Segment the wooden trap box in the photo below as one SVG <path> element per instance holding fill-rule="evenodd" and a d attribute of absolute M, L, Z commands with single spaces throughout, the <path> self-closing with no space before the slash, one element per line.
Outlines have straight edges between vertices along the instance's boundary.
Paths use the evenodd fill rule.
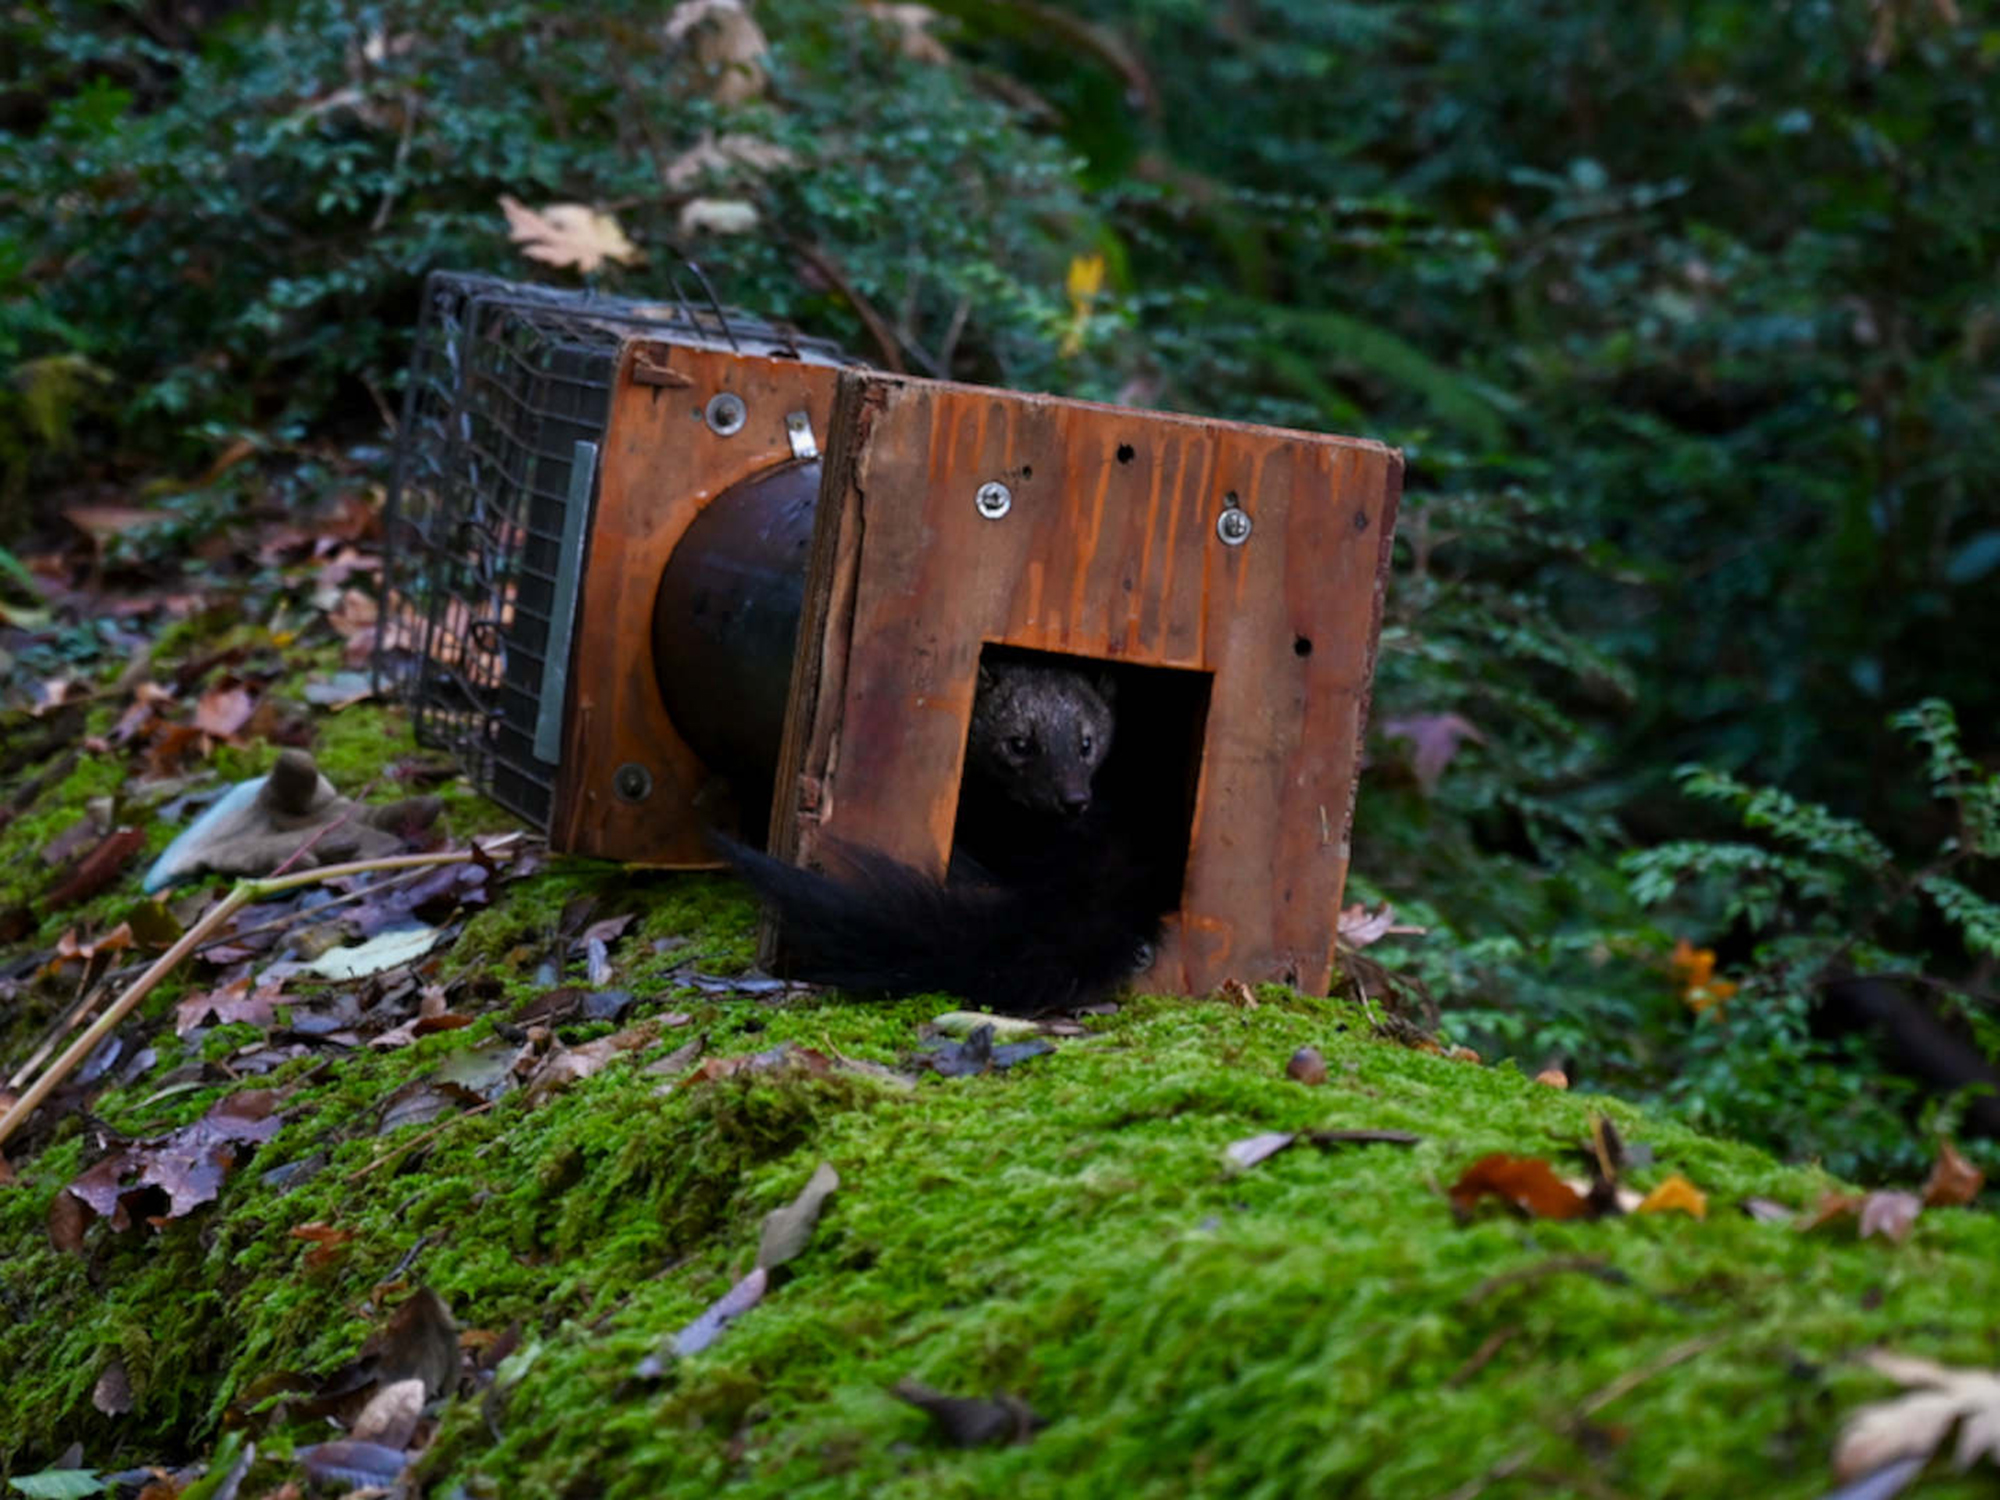
<path fill-rule="evenodd" d="M 1227 978 L 1283 981 L 1322 994 L 1329 987 L 1364 724 L 1402 472 L 1401 454 L 1377 443 L 852 370 L 838 373 L 770 828 L 773 853 L 807 863 L 828 838 L 872 847 L 941 874 L 949 855 L 981 653 L 1012 648 L 1112 663 L 1119 677 L 1117 734 L 1100 778 L 1138 775 L 1157 791 L 1158 817 L 1186 821 L 1181 895 L 1144 988 L 1203 994 Z"/>
<path fill-rule="evenodd" d="M 838 842 L 872 847 L 940 875 L 951 853 L 968 728 L 983 656 L 1046 652 L 1114 679 L 1117 728 L 1096 785 L 1143 818 L 1168 930 L 1148 985 L 1197 994 L 1228 978 L 1328 985 L 1363 725 L 1401 474 L 1401 457 L 1380 444 L 887 375 L 852 367 L 838 350 L 744 315 L 567 293 L 450 272 L 428 282 L 389 505 L 380 676 L 408 701 L 419 738 L 455 752 L 477 785 L 546 831 L 555 850 L 665 867 L 713 868 L 712 829 L 753 838 L 766 826 L 776 855 L 810 863 Z"/>

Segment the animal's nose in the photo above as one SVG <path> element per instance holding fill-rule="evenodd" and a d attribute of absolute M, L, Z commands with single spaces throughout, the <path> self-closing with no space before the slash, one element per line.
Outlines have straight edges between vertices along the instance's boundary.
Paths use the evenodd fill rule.
<path fill-rule="evenodd" d="M 1062 805 L 1064 812 L 1072 816 L 1080 815 L 1089 809 L 1090 799 L 1088 792 L 1068 791 L 1062 794 Z"/>

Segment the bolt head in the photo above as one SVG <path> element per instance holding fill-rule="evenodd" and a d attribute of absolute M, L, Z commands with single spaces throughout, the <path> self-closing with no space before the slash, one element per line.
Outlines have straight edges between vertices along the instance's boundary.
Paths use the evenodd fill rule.
<path fill-rule="evenodd" d="M 731 392 L 722 392 L 711 398 L 707 404 L 704 412 L 705 420 L 711 430 L 720 436 L 730 436 L 742 429 L 747 419 L 747 408 L 741 397 Z"/>
<path fill-rule="evenodd" d="M 1232 507 L 1223 510 L 1218 516 L 1216 526 L 1217 534 L 1224 544 L 1233 546 L 1243 544 L 1252 532 L 1252 521 L 1248 513 L 1239 508 Z"/>
<path fill-rule="evenodd" d="M 649 771 L 639 763 L 627 762 L 616 768 L 613 778 L 614 791 L 621 800 L 634 803 L 644 801 L 650 794 L 653 788 L 653 780 Z"/>
<path fill-rule="evenodd" d="M 1012 497 L 1010 489 L 1004 484 L 997 481 L 992 481 L 980 486 L 975 498 L 975 505 L 980 515 L 990 520 L 996 520 L 1007 514 L 1011 507 Z"/>

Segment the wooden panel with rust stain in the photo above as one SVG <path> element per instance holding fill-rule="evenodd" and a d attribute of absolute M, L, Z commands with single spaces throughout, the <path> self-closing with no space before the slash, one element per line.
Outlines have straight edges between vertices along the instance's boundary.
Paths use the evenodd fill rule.
<path fill-rule="evenodd" d="M 833 558 L 848 558 L 852 612 L 843 633 L 802 632 L 801 648 L 842 667 L 822 684 L 794 683 L 793 722 L 801 737 L 800 784 L 816 805 L 802 824 L 939 872 L 947 859 L 980 648 L 991 642 L 1213 674 L 1185 893 L 1148 983 L 1157 989 L 1202 993 L 1227 977 L 1280 978 L 1320 991 L 1330 982 L 1335 920 L 1345 874 L 1353 787 L 1401 469 L 1400 455 L 1375 443 L 853 371 L 843 377 L 837 424 L 866 418 L 866 438 L 827 482 L 826 586 L 838 585 Z M 1215 528 L 1226 495 L 1234 492 L 1254 527 L 1245 545 L 1225 546 Z M 988 480 L 1008 485 L 1013 505 L 1000 521 L 981 517 L 973 498 Z"/>
<path fill-rule="evenodd" d="M 579 603 L 563 758 L 551 828 L 552 848 L 668 868 L 714 868 L 704 828 L 733 819 L 723 788 L 674 729 L 661 702 L 652 664 L 651 619 L 661 573 L 686 528 L 709 502 L 735 483 L 793 458 L 784 417 L 803 408 L 820 436 L 827 434 L 837 368 L 677 345 L 639 342 L 623 353 L 601 460 L 599 494 Z M 722 390 L 742 396 L 748 417 L 742 429 L 726 437 L 713 433 L 702 416 L 707 400 Z M 623 801 L 614 788 L 615 771 L 631 762 L 651 775 L 653 790 L 642 803 Z M 632 379 L 634 361 L 647 365 L 645 384 Z"/>

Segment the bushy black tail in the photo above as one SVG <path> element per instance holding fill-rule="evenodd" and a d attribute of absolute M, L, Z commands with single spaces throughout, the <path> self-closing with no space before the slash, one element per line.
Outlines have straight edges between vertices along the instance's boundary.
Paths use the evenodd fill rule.
<path fill-rule="evenodd" d="M 849 988 L 900 994 L 940 991 L 1004 1013 L 1027 1014 L 1085 1003 L 1104 994 L 1135 971 L 1162 926 L 1154 886 L 1139 863 L 1114 844 L 1082 848 L 1006 880 L 979 876 L 940 882 L 873 850 L 839 845 L 834 851 L 849 873 L 840 881 L 723 840 L 724 853 L 779 919 L 789 973 L 798 978 Z"/>

